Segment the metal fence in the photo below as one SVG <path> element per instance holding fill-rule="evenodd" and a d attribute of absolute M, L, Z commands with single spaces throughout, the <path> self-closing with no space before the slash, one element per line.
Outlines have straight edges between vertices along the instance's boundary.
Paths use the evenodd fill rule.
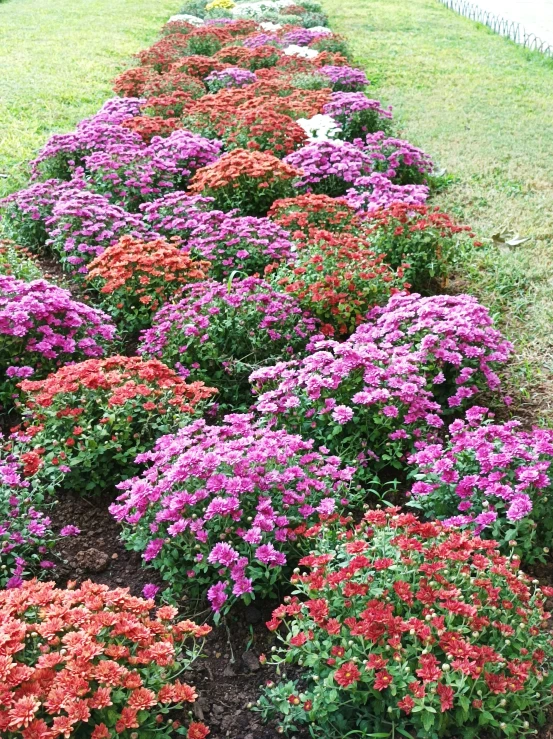
<path fill-rule="evenodd" d="M 482 8 L 465 0 L 438 0 L 443 4 L 455 12 L 469 19 L 485 25 L 498 34 L 508 38 L 521 45 L 531 50 L 540 52 L 548 57 L 553 58 L 553 45 L 549 44 L 532 33 L 528 33 L 522 24 L 508 20 Z"/>

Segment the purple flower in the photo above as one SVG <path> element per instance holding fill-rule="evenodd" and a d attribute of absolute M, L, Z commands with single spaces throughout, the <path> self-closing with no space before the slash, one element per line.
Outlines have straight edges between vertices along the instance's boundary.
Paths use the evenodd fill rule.
<path fill-rule="evenodd" d="M 258 547 L 255 554 L 257 560 L 265 564 L 272 566 L 283 566 L 286 562 L 286 558 L 284 554 L 276 550 L 272 544 L 266 544 Z"/>
<path fill-rule="evenodd" d="M 353 410 L 349 407 L 344 405 L 336 406 L 332 412 L 332 416 L 335 421 L 341 425 L 345 424 L 353 418 L 354 414 Z"/>
<path fill-rule="evenodd" d="M 60 530 L 60 536 L 64 537 L 71 536 L 77 536 L 82 532 L 77 526 L 73 525 L 67 525 Z"/>
<path fill-rule="evenodd" d="M 142 590 L 142 595 L 147 599 L 154 599 L 161 588 L 152 583 L 147 583 Z"/>
<path fill-rule="evenodd" d="M 207 592 L 207 596 L 212 608 L 215 612 L 219 612 L 228 598 L 226 591 L 226 584 L 220 581 L 211 586 Z"/>

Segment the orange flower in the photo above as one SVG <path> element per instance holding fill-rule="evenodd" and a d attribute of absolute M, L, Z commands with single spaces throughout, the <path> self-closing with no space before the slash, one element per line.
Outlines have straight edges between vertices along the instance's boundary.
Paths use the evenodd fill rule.
<path fill-rule="evenodd" d="M 204 739 L 210 734 L 210 730 L 205 724 L 197 722 L 192 722 L 189 727 L 187 735 L 187 739 Z"/>

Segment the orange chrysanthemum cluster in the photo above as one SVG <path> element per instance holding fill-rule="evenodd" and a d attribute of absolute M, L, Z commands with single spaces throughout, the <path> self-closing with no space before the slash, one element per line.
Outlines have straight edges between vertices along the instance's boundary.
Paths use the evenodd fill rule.
<path fill-rule="evenodd" d="M 147 400 L 149 405 L 169 394 L 168 405 L 177 407 L 182 411 L 191 412 L 197 404 L 213 395 L 216 390 L 205 386 L 202 382 L 187 383 L 163 363 L 157 360 L 145 360 L 140 357 L 128 357 L 118 355 L 103 359 L 93 359 L 63 367 L 42 381 L 24 380 L 20 385 L 21 389 L 30 395 L 29 407 L 49 408 L 56 401 L 61 402 L 66 410 L 73 404 L 72 399 L 78 402 L 82 400 L 82 395 L 85 390 L 93 391 L 96 396 L 105 396 L 108 406 L 123 406 L 127 401 L 136 399 Z"/>
<path fill-rule="evenodd" d="M 0 590 L 0 734 L 7 739 L 55 739 L 76 736 L 77 730 L 92 739 L 107 739 L 128 730 L 151 731 L 157 727 L 157 715 L 169 707 L 180 708 L 195 701 L 197 694 L 194 688 L 175 677 L 199 655 L 201 645 L 195 642 L 211 632 L 210 626 L 199 626 L 190 620 L 174 622 L 178 610 L 170 606 L 161 607 L 152 615 L 153 601 L 131 596 L 127 588 L 110 589 L 106 586 L 86 581 L 77 589 L 59 589 L 51 582 L 41 583 L 34 580 L 24 583 L 19 589 Z M 200 734 L 199 724 L 192 724 L 187 732 L 190 739 L 207 736 L 209 729 Z M 193 640 L 192 647 L 183 648 L 187 640 Z"/>
<path fill-rule="evenodd" d="M 190 283 L 206 279 L 210 265 L 207 260 L 194 260 L 177 248 L 174 244 L 158 238 L 147 242 L 125 235 L 115 244 L 109 247 L 90 264 L 87 280 L 105 296 L 104 307 L 123 328 L 132 333 L 149 326 L 151 315 L 164 303 L 171 299 L 180 287 Z"/>
<path fill-rule="evenodd" d="M 276 199 L 293 194 L 293 180 L 302 173 L 267 152 L 250 151 L 242 149 L 235 149 L 219 158 L 216 162 L 197 171 L 192 180 L 189 188 L 191 192 L 213 197 L 216 206 L 226 211 L 237 208 L 245 215 L 264 216 Z"/>

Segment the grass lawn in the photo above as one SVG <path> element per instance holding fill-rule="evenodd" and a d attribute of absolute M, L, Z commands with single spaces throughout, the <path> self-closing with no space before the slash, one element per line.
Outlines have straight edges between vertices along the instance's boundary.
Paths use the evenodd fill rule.
<path fill-rule="evenodd" d="M 121 70 L 132 64 L 132 55 L 155 40 L 164 21 L 180 7 L 177 0 L 19 0 L 0 1 L 0 196 L 23 186 L 28 178 L 27 164 L 51 133 L 69 131 L 83 118 L 95 112 L 111 94 L 111 80 Z"/>
<path fill-rule="evenodd" d="M 404 137 L 428 151 L 453 178 L 452 184 L 436 199 L 440 205 L 474 227 L 479 237 L 490 245 L 492 234 L 509 229 L 533 238 L 525 246 L 498 248 L 488 246 L 463 275 L 462 290 L 476 294 L 501 317 L 503 329 L 517 345 L 517 364 L 512 368 L 517 382 L 526 392 L 526 401 L 542 414 L 553 419 L 553 385 L 547 378 L 553 366 L 553 61 L 528 51 L 459 16 L 432 0 L 322 0 L 334 30 L 347 36 L 358 66 L 365 68 L 372 83 L 369 93 L 394 107 Z"/>

